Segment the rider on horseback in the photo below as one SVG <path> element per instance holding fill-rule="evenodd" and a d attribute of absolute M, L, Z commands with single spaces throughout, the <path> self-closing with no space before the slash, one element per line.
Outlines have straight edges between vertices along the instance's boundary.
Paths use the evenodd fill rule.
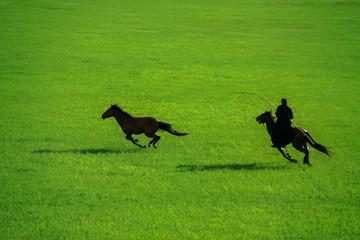
<path fill-rule="evenodd" d="M 293 114 L 292 110 L 287 104 L 287 99 L 283 98 L 281 101 L 281 105 L 277 108 L 276 112 L 277 120 L 274 128 L 273 131 L 272 139 L 274 144 L 273 147 L 282 147 L 291 142 L 294 137 L 294 133 L 292 128 L 291 125 L 291 119 L 293 119 Z"/>

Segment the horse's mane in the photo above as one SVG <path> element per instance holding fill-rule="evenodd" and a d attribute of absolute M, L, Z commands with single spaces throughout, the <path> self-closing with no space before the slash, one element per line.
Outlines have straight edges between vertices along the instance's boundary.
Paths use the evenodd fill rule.
<path fill-rule="evenodd" d="M 277 121 L 276 117 L 274 115 L 273 117 L 272 111 L 267 112 L 265 113 L 269 113 L 270 118 L 275 122 Z"/>
<path fill-rule="evenodd" d="M 120 114 L 124 115 L 128 117 L 133 117 L 133 116 L 126 112 L 120 107 L 116 104 L 111 106 L 113 107 L 113 108 L 120 112 Z"/>

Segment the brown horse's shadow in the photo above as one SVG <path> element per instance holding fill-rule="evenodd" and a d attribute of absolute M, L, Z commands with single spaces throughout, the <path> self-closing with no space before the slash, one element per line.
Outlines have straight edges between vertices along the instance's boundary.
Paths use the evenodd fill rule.
<path fill-rule="evenodd" d="M 236 171 L 243 170 L 247 171 L 264 170 L 273 170 L 284 169 L 286 166 L 281 165 L 267 164 L 251 163 L 253 164 L 225 164 L 205 165 L 180 165 L 176 167 L 182 172 L 184 172 L 191 171 L 189 172 L 203 171 L 207 171 L 226 170 L 231 170 Z"/>
<path fill-rule="evenodd" d="M 50 153 L 63 154 L 70 153 L 89 154 L 112 154 L 131 153 L 136 153 L 142 150 L 140 149 L 131 149 L 117 150 L 113 149 L 95 148 L 90 148 L 86 149 L 74 149 L 60 150 L 46 149 L 36 150 L 31 152 L 31 153 L 36 154 Z"/>

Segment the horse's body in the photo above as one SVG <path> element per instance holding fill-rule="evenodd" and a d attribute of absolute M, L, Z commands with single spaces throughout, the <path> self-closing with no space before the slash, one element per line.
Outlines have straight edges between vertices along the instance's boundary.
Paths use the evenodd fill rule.
<path fill-rule="evenodd" d="M 112 105 L 109 109 L 103 113 L 102 118 L 105 119 L 109 117 L 115 117 L 116 120 L 121 127 L 123 131 L 126 135 L 126 139 L 131 141 L 134 144 L 143 148 L 147 146 L 138 144 L 138 139 L 133 139 L 132 134 L 138 135 L 144 133 L 148 137 L 153 139 L 149 142 L 148 147 L 152 145 L 157 149 L 156 143 L 160 140 L 160 136 L 157 136 L 156 133 L 159 129 L 164 130 L 172 134 L 177 136 L 181 136 L 188 135 L 188 133 L 180 133 L 174 130 L 170 124 L 165 123 L 161 122 L 156 119 L 152 117 L 134 117 L 120 108 L 118 105 Z"/>
<path fill-rule="evenodd" d="M 315 142 L 310 135 L 306 130 L 298 127 L 292 128 L 294 135 L 293 139 L 283 144 L 283 146 L 275 146 L 281 153 L 285 158 L 292 162 L 297 163 L 297 160 L 291 158 L 290 155 L 284 152 L 283 147 L 284 147 L 292 142 L 293 147 L 299 151 L 305 153 L 305 156 L 303 161 L 305 165 L 306 164 L 311 165 L 309 161 L 309 150 L 306 143 L 308 143 L 313 147 L 318 150 L 326 154 L 330 157 L 330 153 L 328 149 L 324 146 Z M 275 118 L 271 112 L 266 112 L 262 114 L 256 118 L 259 124 L 265 123 L 267 128 L 268 133 L 272 136 L 276 121 Z"/>

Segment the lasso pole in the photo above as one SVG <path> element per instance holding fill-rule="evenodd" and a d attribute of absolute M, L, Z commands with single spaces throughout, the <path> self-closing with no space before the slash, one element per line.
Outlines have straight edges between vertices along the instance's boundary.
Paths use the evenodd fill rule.
<path fill-rule="evenodd" d="M 233 92 L 236 94 L 243 94 L 254 95 L 262 99 L 266 102 L 276 110 L 276 107 L 263 97 L 260 95 L 255 93 L 247 92 Z"/>
<path fill-rule="evenodd" d="M 262 99 L 266 102 L 276 110 L 276 107 L 263 97 L 260 95 L 255 93 L 247 92 L 233 92 L 236 94 L 243 94 L 254 95 Z M 293 125 L 302 132 L 313 145 L 315 144 L 313 140 L 309 137 L 308 137 L 306 133 L 303 129 L 299 127 L 291 120 L 290 120 Z"/>

